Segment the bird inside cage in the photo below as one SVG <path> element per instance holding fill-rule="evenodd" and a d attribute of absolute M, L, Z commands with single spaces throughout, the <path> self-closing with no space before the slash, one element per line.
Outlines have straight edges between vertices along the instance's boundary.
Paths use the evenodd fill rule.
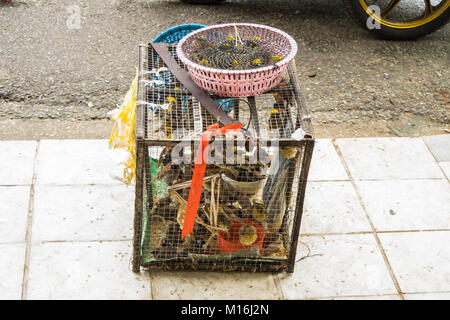
<path fill-rule="evenodd" d="M 243 39 L 237 30 L 223 40 L 209 39 L 203 36 L 193 40 L 194 48 L 190 55 L 191 60 L 203 66 L 227 70 L 240 70 L 253 69 L 273 64 L 281 60 L 281 56 L 272 54 L 264 45 L 260 38 L 256 36 L 251 39 Z"/>

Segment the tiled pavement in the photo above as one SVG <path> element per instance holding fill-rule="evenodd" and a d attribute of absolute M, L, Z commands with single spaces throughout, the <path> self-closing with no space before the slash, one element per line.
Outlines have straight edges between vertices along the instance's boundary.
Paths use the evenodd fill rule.
<path fill-rule="evenodd" d="M 130 271 L 133 201 L 133 189 L 125 186 L 110 177 L 121 157 L 117 152 L 108 150 L 106 141 L 96 140 L 0 141 L 0 299 L 286 299 L 450 299 L 450 135 L 420 138 L 368 138 L 328 140 L 318 140 L 313 158 L 298 249 L 298 258 L 312 255 L 297 262 L 295 274 L 248 274 L 143 272 L 137 275 Z"/>

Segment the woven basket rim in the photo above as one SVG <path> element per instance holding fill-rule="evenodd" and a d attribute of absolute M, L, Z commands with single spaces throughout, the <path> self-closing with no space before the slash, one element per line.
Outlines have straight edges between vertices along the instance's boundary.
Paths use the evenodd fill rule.
<path fill-rule="evenodd" d="M 261 73 L 281 67 L 290 62 L 294 58 L 297 53 L 298 47 L 296 41 L 287 33 L 279 29 L 264 25 L 249 23 L 228 23 L 224 24 L 213 25 L 196 30 L 187 35 L 177 44 L 176 51 L 179 58 L 185 65 L 191 68 L 206 72 L 210 72 L 218 74 L 252 74 Z M 198 64 L 189 59 L 184 53 L 182 49 L 185 42 L 198 33 L 221 28 L 229 26 L 244 27 L 246 26 L 267 29 L 279 34 L 287 39 L 291 45 L 291 49 L 289 54 L 281 60 L 272 65 L 252 69 L 232 70 L 228 70 L 206 67 Z"/>
<path fill-rule="evenodd" d="M 163 39 L 169 35 L 171 35 L 178 32 L 188 30 L 192 28 L 196 28 L 192 32 L 199 29 L 206 27 L 206 25 L 191 23 L 185 23 L 187 24 L 176 25 L 169 28 L 160 33 L 159 35 L 154 38 L 153 42 L 159 42 L 163 41 Z"/>

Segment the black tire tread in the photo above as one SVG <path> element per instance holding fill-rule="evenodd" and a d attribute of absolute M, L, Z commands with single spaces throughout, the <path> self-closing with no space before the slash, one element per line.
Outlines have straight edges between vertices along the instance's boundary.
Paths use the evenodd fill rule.
<path fill-rule="evenodd" d="M 437 18 L 421 26 L 413 28 L 403 29 L 398 29 L 389 27 L 382 25 L 381 29 L 368 30 L 366 27 L 366 23 L 368 16 L 361 6 L 358 0 L 344 0 L 345 4 L 350 10 L 354 19 L 361 27 L 381 38 L 391 40 L 412 40 L 431 33 L 446 25 L 450 19 L 450 7 Z"/>

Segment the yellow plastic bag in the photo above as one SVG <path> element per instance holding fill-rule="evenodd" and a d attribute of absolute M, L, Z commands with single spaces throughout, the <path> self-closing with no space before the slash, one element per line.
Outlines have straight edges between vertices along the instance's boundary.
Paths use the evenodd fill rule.
<path fill-rule="evenodd" d="M 128 153 L 128 158 L 121 164 L 124 164 L 123 179 L 122 181 L 127 184 L 131 184 L 132 180 L 135 180 L 136 158 L 135 126 L 137 92 L 138 70 L 133 81 L 131 87 L 125 97 L 121 107 L 111 111 L 108 114 L 115 123 L 111 135 L 109 142 L 110 148 L 118 149 L 116 148 L 125 149 Z"/>

